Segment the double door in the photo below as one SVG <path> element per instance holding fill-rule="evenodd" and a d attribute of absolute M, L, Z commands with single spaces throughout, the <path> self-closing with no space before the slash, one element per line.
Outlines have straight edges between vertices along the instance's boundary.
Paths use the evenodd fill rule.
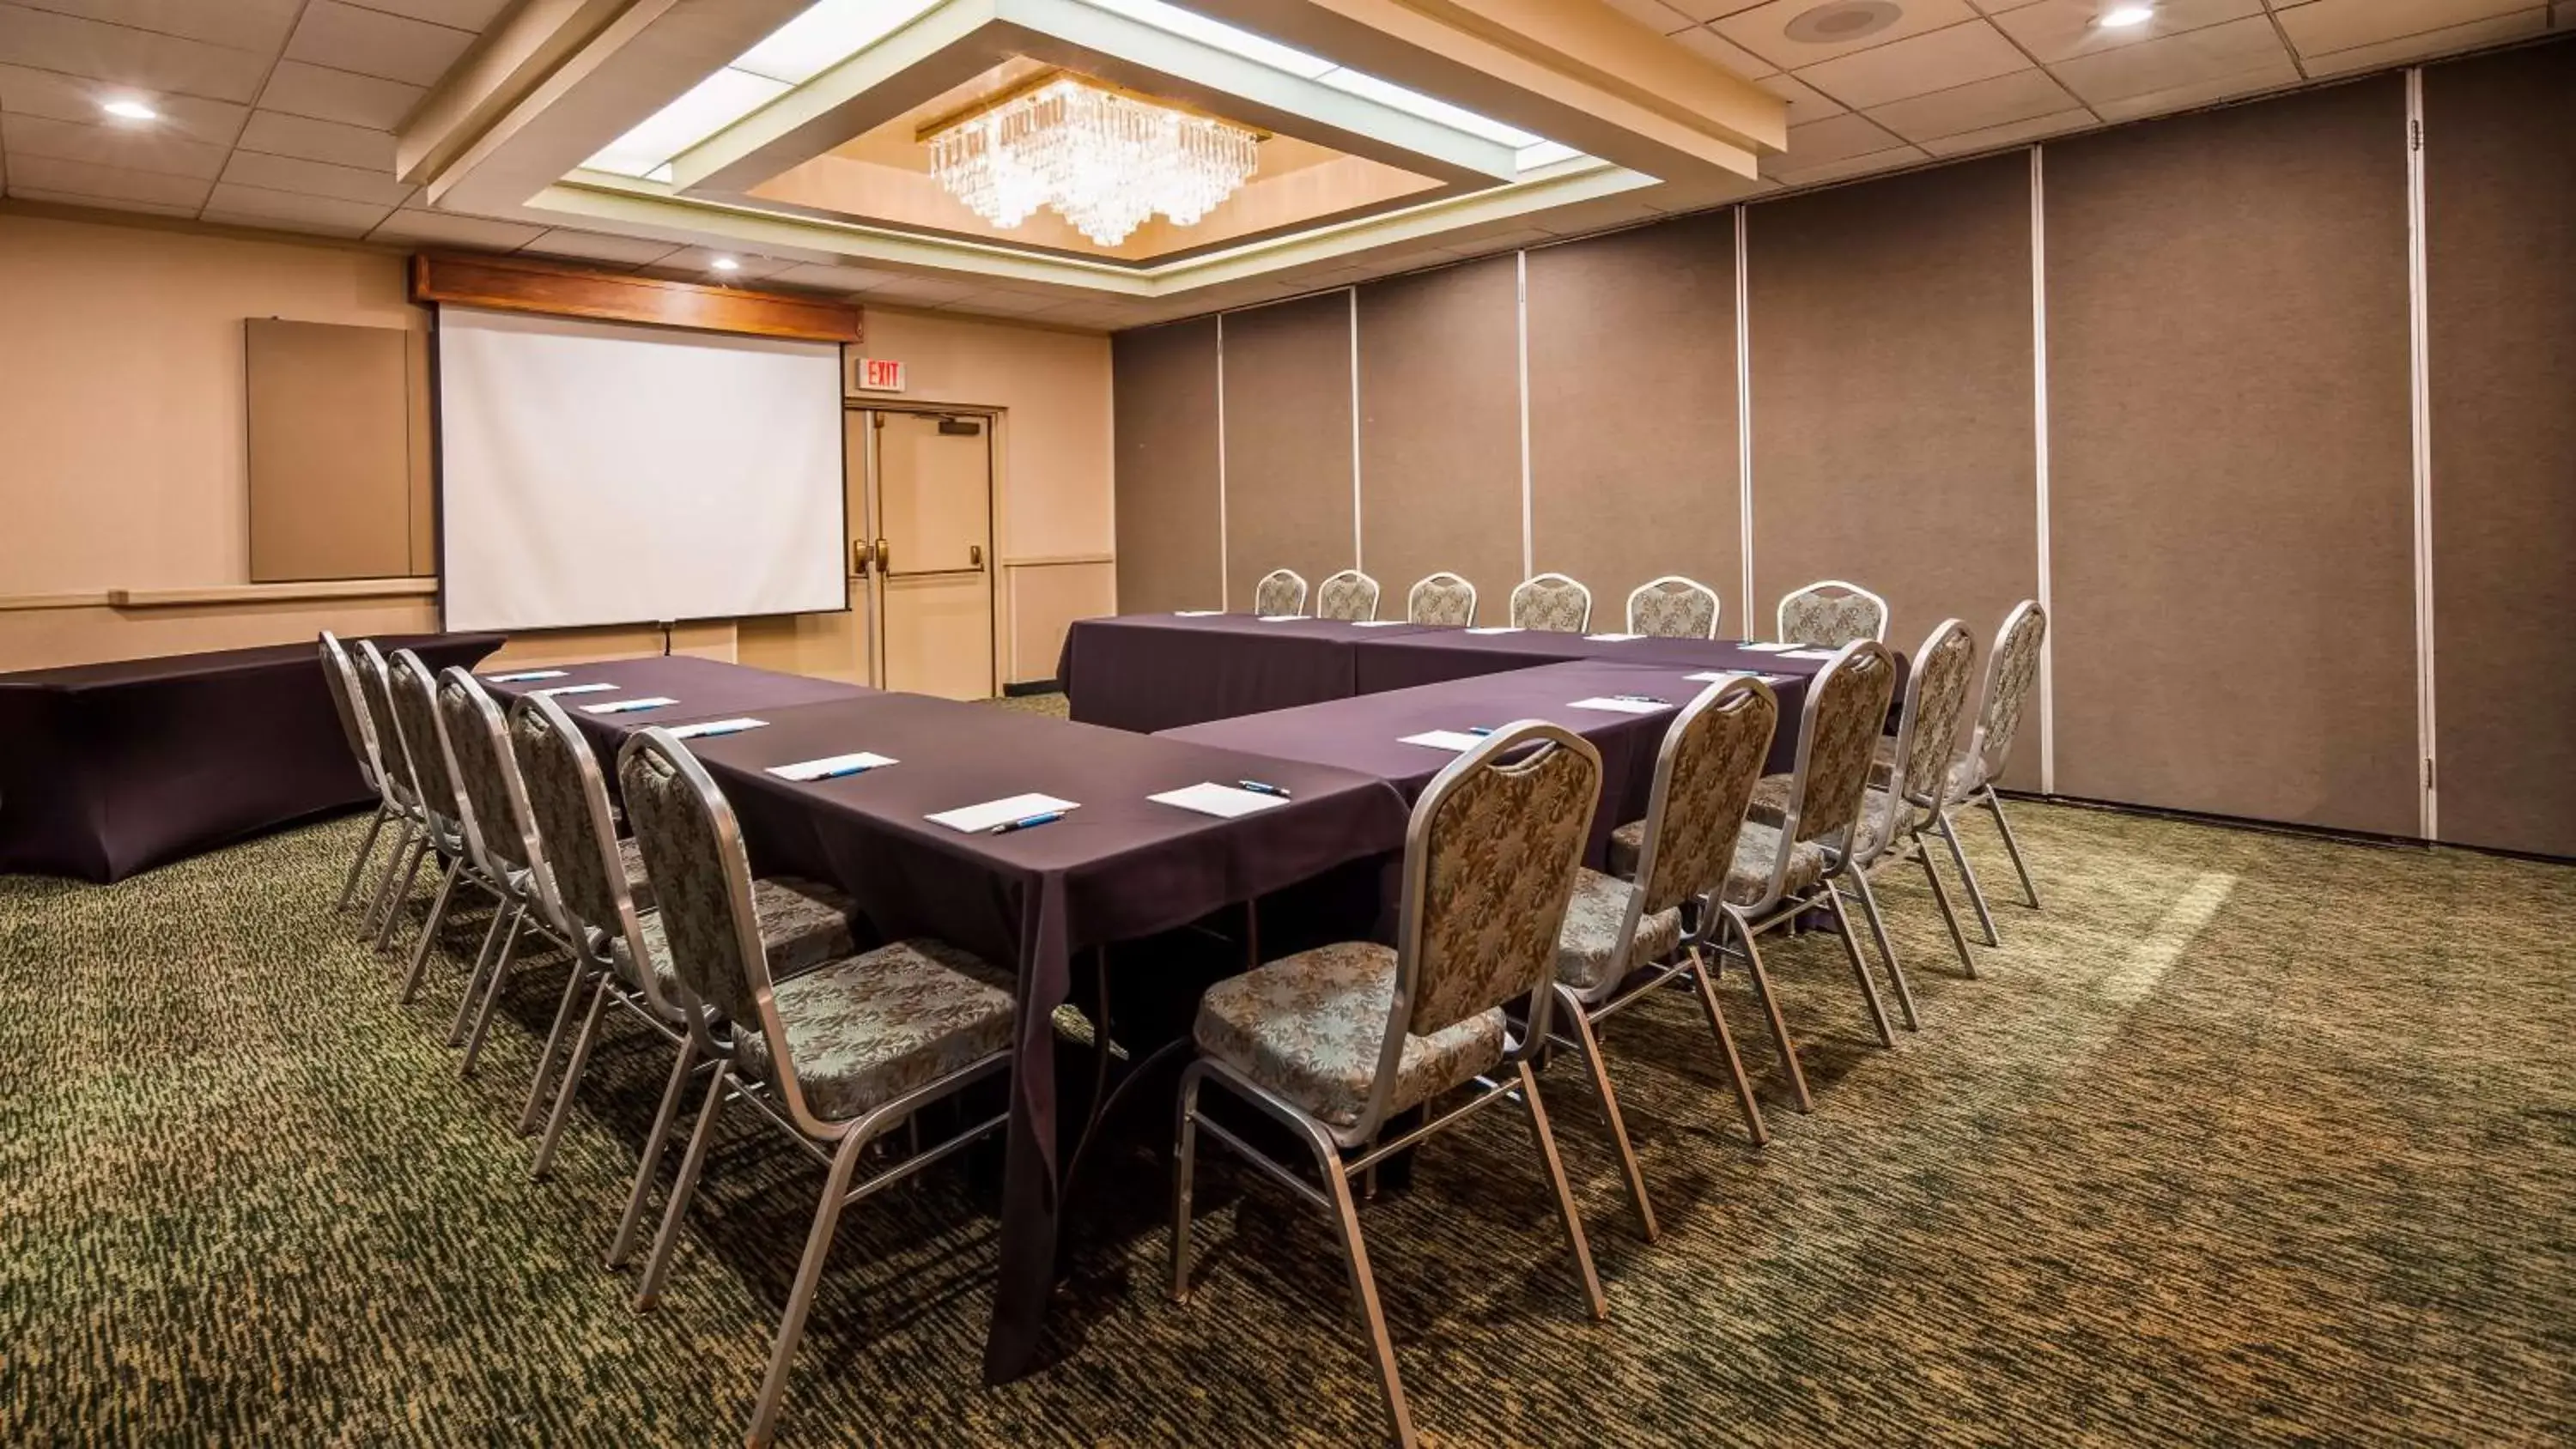
<path fill-rule="evenodd" d="M 871 408 L 850 408 L 845 414 L 845 472 L 850 535 L 847 552 L 852 606 L 868 626 L 860 630 L 859 675 L 882 688 L 962 699 L 982 699 L 996 693 L 992 542 L 993 426 L 988 414 Z"/>

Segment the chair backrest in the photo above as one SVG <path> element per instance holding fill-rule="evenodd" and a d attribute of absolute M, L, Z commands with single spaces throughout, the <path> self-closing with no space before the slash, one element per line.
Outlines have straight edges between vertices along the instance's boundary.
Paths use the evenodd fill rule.
<path fill-rule="evenodd" d="M 1986 784 L 1999 777 L 2011 754 L 2024 707 L 2038 674 L 2048 617 L 2036 600 L 2024 600 L 2009 613 L 1999 631 L 1988 662 L 1975 735 L 1970 748 L 1976 784 Z"/>
<path fill-rule="evenodd" d="M 699 999 L 744 1028 L 760 1020 L 759 1005 L 771 986 L 751 890 L 751 875 L 736 816 L 710 776 L 684 745 L 661 726 L 631 734 L 619 754 L 619 773 L 629 822 L 653 886 L 672 966 L 683 984 Z"/>
<path fill-rule="evenodd" d="M 485 869 L 497 875 L 504 871 L 530 869 L 538 858 L 501 711 L 480 682 L 462 668 L 451 666 L 438 676 L 435 699 L 447 752 L 447 761 L 465 807 L 462 822 L 468 847 Z"/>
<path fill-rule="evenodd" d="M 1318 618 L 1351 621 L 1367 621 L 1375 619 L 1380 597 L 1380 586 L 1373 578 L 1355 569 L 1345 569 L 1326 578 L 1317 585 L 1315 614 Z"/>
<path fill-rule="evenodd" d="M 1891 652 L 1873 639 L 1846 644 L 1809 684 L 1788 805 L 1781 828 L 1786 842 L 1818 842 L 1848 854 L 1850 833 L 1859 821 L 1875 751 L 1892 700 L 1895 666 Z M 1776 901 L 1794 852 L 1784 846 L 1776 855 L 1772 887 L 1763 904 Z"/>
<path fill-rule="evenodd" d="M 1474 586 L 1461 576 L 1445 571 L 1437 571 L 1414 583 L 1408 594 L 1406 616 L 1409 622 L 1426 625 L 1473 626 L 1478 598 Z"/>
<path fill-rule="evenodd" d="M 1714 589 L 1683 576 L 1665 575 L 1640 586 L 1627 597 L 1627 632 L 1658 637 L 1715 638 L 1722 603 Z"/>
<path fill-rule="evenodd" d="M 1509 623 L 1517 628 L 1580 633 L 1588 628 L 1591 600 L 1588 587 L 1561 573 L 1546 572 L 1534 576 L 1517 586 L 1509 597 Z"/>
<path fill-rule="evenodd" d="M 401 805 L 415 805 L 421 798 L 419 782 L 411 762 L 411 752 L 403 734 L 401 721 L 392 704 L 391 668 L 373 640 L 362 639 L 357 642 L 355 660 L 361 695 L 377 731 L 380 764 L 389 783 L 389 792 Z"/>
<path fill-rule="evenodd" d="M 1545 985 L 1553 979 L 1558 941 L 1600 793 L 1601 763 L 1591 744 L 1559 726 L 1527 719 L 1500 728 L 1443 770 L 1419 798 L 1408 827 L 1400 926 L 1398 979 L 1379 1087 L 1390 1087 L 1404 1032 L 1425 1036 L 1536 991 L 1530 1040 L 1544 1040 Z"/>
<path fill-rule="evenodd" d="M 1858 585 L 1838 580 L 1821 580 L 1784 595 L 1777 606 L 1776 622 L 1779 641 L 1821 648 L 1839 648 L 1858 639 L 1884 642 L 1889 616 L 1885 600 Z"/>
<path fill-rule="evenodd" d="M 1710 685 L 1675 717 L 1660 746 L 1645 823 L 1645 838 L 1622 944 L 1633 939 L 1637 919 L 1718 892 L 1732 863 L 1740 829 L 1763 772 L 1778 720 L 1778 700 L 1770 687 L 1757 677 L 1739 677 Z"/>
<path fill-rule="evenodd" d="M 1272 571 L 1257 582 L 1254 597 L 1255 614 L 1266 616 L 1292 616 L 1302 613 L 1309 587 L 1301 575 L 1285 568 Z"/>
<path fill-rule="evenodd" d="M 586 931 L 626 942 L 630 959 L 641 962 L 643 949 L 638 918 L 619 852 L 615 820 L 600 764 L 564 707 L 550 696 L 527 695 L 514 702 L 509 715 L 510 745 L 543 862 L 538 875 L 568 933 L 578 938 Z M 677 1015 L 683 1004 L 661 1000 L 653 971 L 638 969 L 633 980 L 665 1015 Z"/>
<path fill-rule="evenodd" d="M 388 688 L 423 806 L 434 815 L 452 821 L 460 820 L 465 808 L 452 773 L 434 699 L 434 682 L 426 665 L 413 650 L 397 650 L 389 660 Z"/>
<path fill-rule="evenodd" d="M 331 630 L 319 632 L 318 644 L 321 670 L 346 741 L 367 788 L 382 793 L 383 787 L 375 727 L 367 713 L 355 667 L 347 651 Z"/>
<path fill-rule="evenodd" d="M 1912 657 L 1895 751 L 1896 770 L 1890 786 L 1903 798 L 1913 799 L 1935 810 L 1946 805 L 1951 763 L 1958 757 L 1959 731 L 1974 670 L 1976 653 L 1972 634 L 1954 617 L 1936 627 Z M 1873 846 L 1883 848 L 1888 840 L 1872 841 Z"/>

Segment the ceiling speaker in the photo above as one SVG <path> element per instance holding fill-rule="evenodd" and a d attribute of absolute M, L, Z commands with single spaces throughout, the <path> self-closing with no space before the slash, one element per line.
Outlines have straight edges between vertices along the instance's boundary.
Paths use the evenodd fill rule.
<path fill-rule="evenodd" d="M 1902 8 L 1891 0 L 1832 0 L 1796 15 L 1783 30 L 1789 39 L 1812 44 L 1840 44 L 1872 35 L 1891 27 L 1903 16 Z"/>

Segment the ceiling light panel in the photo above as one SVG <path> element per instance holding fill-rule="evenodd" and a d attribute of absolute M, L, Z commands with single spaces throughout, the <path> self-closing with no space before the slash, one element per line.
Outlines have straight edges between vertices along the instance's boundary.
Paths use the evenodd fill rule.
<path fill-rule="evenodd" d="M 690 146 L 793 89 L 784 81 L 729 67 L 714 73 L 585 162 L 590 169 L 630 176 L 645 177 Z"/>
<path fill-rule="evenodd" d="M 821 0 L 734 60 L 731 67 L 797 86 L 886 37 L 937 5 L 941 0 Z"/>

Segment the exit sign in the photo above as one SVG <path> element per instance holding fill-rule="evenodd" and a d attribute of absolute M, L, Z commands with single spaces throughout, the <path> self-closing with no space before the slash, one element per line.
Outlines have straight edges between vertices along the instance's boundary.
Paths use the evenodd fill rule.
<path fill-rule="evenodd" d="M 903 362 L 870 358 L 862 358 L 857 360 L 856 375 L 856 387 L 862 390 L 896 392 L 903 392 L 906 386 Z"/>

